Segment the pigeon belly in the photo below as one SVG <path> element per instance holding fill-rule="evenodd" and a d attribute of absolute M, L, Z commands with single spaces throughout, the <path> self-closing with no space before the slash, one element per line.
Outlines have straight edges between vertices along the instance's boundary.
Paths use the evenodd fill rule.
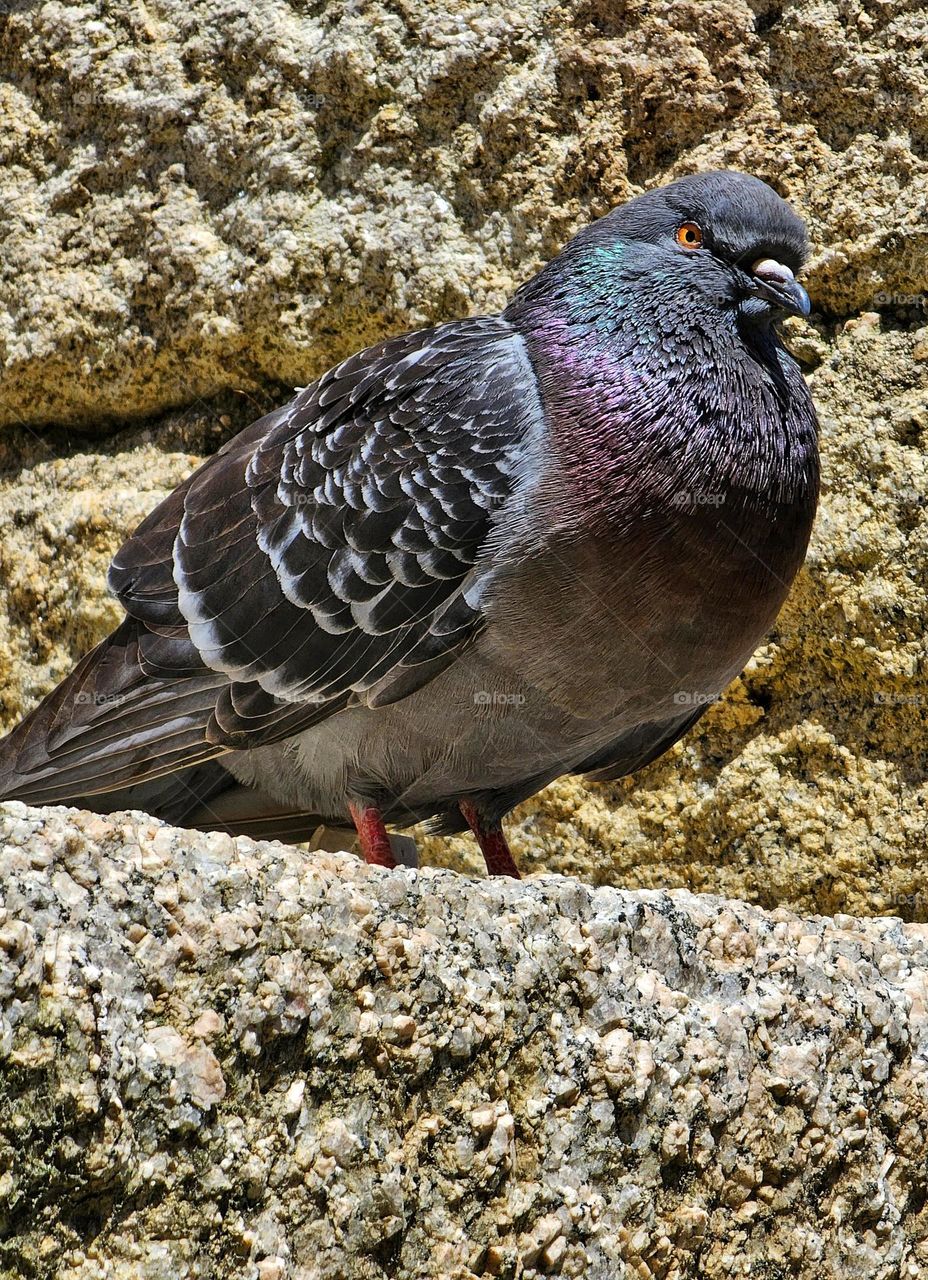
<path fill-rule="evenodd" d="M 486 547 L 487 574 L 476 586 L 485 627 L 455 662 L 413 694 L 375 710 L 361 706 L 340 712 L 287 743 L 224 758 L 223 764 L 242 781 L 326 817 L 344 814 L 349 797 L 366 799 L 397 825 L 455 812 L 459 798 L 476 793 L 498 797 L 501 813 L 559 776 L 576 771 L 627 732 L 653 722 L 672 723 L 714 700 L 740 671 L 773 623 L 805 554 L 816 504 L 818 476 L 814 411 L 797 367 L 772 347 L 781 382 L 736 343 L 729 367 L 716 370 L 713 385 L 695 375 L 686 397 L 664 372 L 630 376 L 619 358 L 590 348 L 586 379 L 580 365 L 558 391 L 546 384 L 547 448 L 524 488 L 506 505 Z M 580 345 L 569 334 L 533 347 L 535 358 L 563 368 Z M 574 394 L 595 376 L 602 381 L 593 409 Z M 643 405 L 653 414 L 648 435 L 639 439 Z M 709 412 L 713 402 L 736 406 L 732 412 Z"/>
<path fill-rule="evenodd" d="M 460 795 L 491 789 L 507 789 L 537 775 L 559 777 L 610 737 L 601 721 L 576 718 L 526 681 L 516 668 L 492 653 L 482 638 L 461 658 L 422 689 L 396 703 L 373 710 L 363 706 L 347 709 L 290 741 L 223 757 L 223 764 L 240 781 L 273 795 L 276 799 L 334 819 L 345 813 L 348 795 L 368 797 L 382 806 L 393 822 L 413 822 L 447 810 Z"/>
<path fill-rule="evenodd" d="M 618 558 L 614 547 L 593 543 L 547 552 L 501 576 L 487 628 L 465 654 L 423 688 L 396 703 L 374 710 L 361 706 L 345 710 L 288 742 L 224 757 L 223 764 L 242 782 L 334 820 L 345 812 L 347 797 L 361 795 L 380 805 L 391 822 L 401 825 L 450 811 L 460 796 L 475 792 L 532 792 L 591 758 L 626 729 L 710 703 L 741 670 L 776 615 L 800 560 L 808 529 L 799 528 L 784 539 L 781 521 L 775 546 L 746 546 L 740 534 L 722 536 L 709 518 L 662 532 L 665 554 L 659 564 L 643 548 L 656 544 L 658 532 L 642 527 L 643 544 Z M 796 520 L 807 525 L 810 518 L 797 511 Z"/>

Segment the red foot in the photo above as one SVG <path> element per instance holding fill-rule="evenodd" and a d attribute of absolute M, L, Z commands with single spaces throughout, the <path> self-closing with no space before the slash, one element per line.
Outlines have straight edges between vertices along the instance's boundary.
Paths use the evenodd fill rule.
<path fill-rule="evenodd" d="M 393 856 L 388 836 L 380 810 L 375 807 L 365 807 L 349 803 L 349 811 L 357 831 L 364 860 L 369 864 L 393 868 L 397 865 Z"/>
<path fill-rule="evenodd" d="M 463 798 L 459 803 L 460 810 L 472 832 L 484 856 L 488 873 L 492 875 L 506 875 L 517 879 L 521 877 L 508 846 L 501 824 L 497 823 L 492 826 L 485 826 L 472 802 Z"/>

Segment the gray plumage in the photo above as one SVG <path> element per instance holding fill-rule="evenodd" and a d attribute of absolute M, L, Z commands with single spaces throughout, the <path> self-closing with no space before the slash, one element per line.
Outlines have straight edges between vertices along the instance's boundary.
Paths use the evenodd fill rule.
<path fill-rule="evenodd" d="M 79 803 L 103 809 L 137 804 L 174 821 L 298 837 L 310 819 L 344 822 L 350 806 L 374 807 L 397 826 L 428 818 L 442 831 L 462 830 L 462 798 L 492 827 L 515 804 L 565 772 L 611 778 L 632 772 L 667 749 L 740 670 L 775 617 L 806 550 L 818 486 L 815 415 L 803 380 L 771 324 L 783 312 L 809 310 L 793 274 L 806 254 L 803 224 L 766 185 L 740 174 L 699 175 L 639 198 L 588 228 L 517 294 L 502 316 L 464 320 L 385 341 L 351 357 L 231 441 L 150 514 L 115 556 L 108 581 L 127 618 L 0 746 L 0 795 L 42 803 Z"/>

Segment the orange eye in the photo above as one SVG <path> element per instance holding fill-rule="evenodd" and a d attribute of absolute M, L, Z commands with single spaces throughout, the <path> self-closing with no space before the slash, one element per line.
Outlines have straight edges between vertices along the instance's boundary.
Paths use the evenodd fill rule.
<path fill-rule="evenodd" d="M 696 223 L 686 222 L 677 229 L 676 240 L 683 248 L 690 250 L 700 249 L 703 242 L 703 234 L 701 229 Z"/>

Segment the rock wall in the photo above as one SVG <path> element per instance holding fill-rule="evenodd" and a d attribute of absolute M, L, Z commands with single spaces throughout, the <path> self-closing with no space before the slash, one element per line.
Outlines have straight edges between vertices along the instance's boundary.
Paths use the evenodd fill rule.
<path fill-rule="evenodd" d="M 822 313 L 839 318 L 873 304 L 874 296 L 922 295 L 928 267 L 923 195 L 928 131 L 923 12 L 907 0 L 865 4 L 715 0 L 587 0 L 432 4 L 342 0 L 309 7 L 272 0 L 252 7 L 229 0 L 165 0 L 156 7 L 110 0 L 5 5 L 0 53 L 0 161 L 3 171 L 0 341 L 5 351 L 0 421 L 76 425 L 92 430 L 178 406 L 231 386 L 306 382 L 336 358 L 389 333 L 470 312 L 499 308 L 508 292 L 582 224 L 647 183 L 701 167 L 736 166 L 775 181 L 809 218 L 817 251 L 809 282 Z"/>
<path fill-rule="evenodd" d="M 928 221 L 924 205 L 928 117 L 924 14 L 905 0 L 868 5 L 742 2 L 462 4 L 332 2 L 310 10 L 273 1 L 251 8 L 220 0 L 168 1 L 155 9 L 120 3 L 11 5 L 0 18 L 0 416 L 7 425 L 0 439 L 0 720 L 9 727 L 116 621 L 102 588 L 106 563 L 123 535 L 209 450 L 342 354 L 393 331 L 499 306 L 581 224 L 644 185 L 715 164 L 744 168 L 774 183 L 808 219 L 815 249 L 808 278 L 816 323 L 786 326 L 822 409 L 825 493 L 809 563 L 774 635 L 729 694 L 675 752 L 630 783 L 592 790 L 562 783 L 518 815 L 512 838 L 524 865 L 633 886 L 682 886 L 810 910 L 928 916 L 920 873 L 926 838 L 926 477 Z M 478 870 L 469 841 L 425 844 L 429 860 Z"/>
<path fill-rule="evenodd" d="M 925 1213 L 928 1158 L 928 931 L 893 919 L 805 919 L 701 895 L 591 888 L 569 878 L 477 882 L 439 870 L 383 872 L 342 854 L 308 857 L 279 845 L 176 832 L 141 816 L 29 810 L 17 803 L 0 822 L 0 1224 L 1 1274 L 81 1280 L 323 1280 L 573 1276 L 596 1280 L 797 1276 L 825 1280 L 918 1278 L 928 1271 Z"/>

